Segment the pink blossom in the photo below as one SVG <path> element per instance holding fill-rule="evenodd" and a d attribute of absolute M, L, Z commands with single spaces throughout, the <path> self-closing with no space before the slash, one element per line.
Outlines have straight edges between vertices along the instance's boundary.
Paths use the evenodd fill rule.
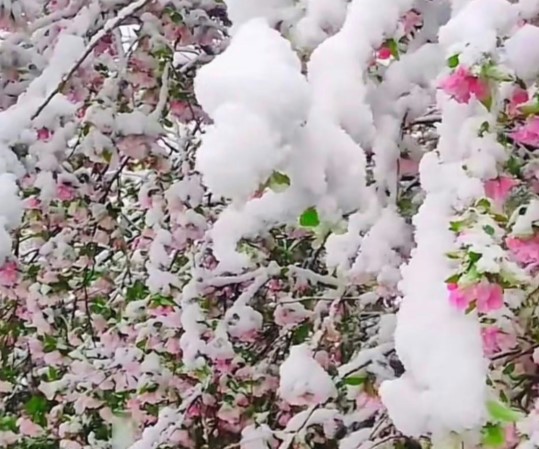
<path fill-rule="evenodd" d="M 35 197 L 30 197 L 25 200 L 25 208 L 28 209 L 33 210 L 40 209 L 41 205 L 41 203 L 39 199 Z"/>
<path fill-rule="evenodd" d="M 15 285 L 18 281 L 19 273 L 16 262 L 10 261 L 5 263 L 0 269 L 0 285 L 7 287 L 11 287 Z"/>
<path fill-rule="evenodd" d="M 139 72 L 129 72 L 127 76 L 128 80 L 136 87 L 141 88 L 150 88 L 154 87 L 156 83 L 155 79 L 150 72 L 141 71 Z"/>
<path fill-rule="evenodd" d="M 446 286 L 449 292 L 449 300 L 452 305 L 459 310 L 466 310 L 469 306 L 472 300 L 470 296 L 463 291 L 456 283 L 451 283 Z"/>
<path fill-rule="evenodd" d="M 423 22 L 422 16 L 415 11 L 411 10 L 404 15 L 402 21 L 404 28 L 404 34 L 408 34 L 416 28 L 421 26 Z"/>
<path fill-rule="evenodd" d="M 144 135 L 130 135 L 121 139 L 117 144 L 118 150 L 124 154 L 135 159 L 139 160 L 143 159 L 148 155 L 151 148 L 151 142 L 150 138 Z"/>
<path fill-rule="evenodd" d="M 170 438 L 170 442 L 176 444 L 181 447 L 189 449 L 195 449 L 195 442 L 191 438 L 188 431 L 176 429 L 171 435 Z"/>
<path fill-rule="evenodd" d="M 94 48 L 95 55 L 100 55 L 104 53 L 108 53 L 113 56 L 116 54 L 116 49 L 114 46 L 114 42 L 112 34 L 108 32 L 108 34 L 102 37 Z"/>
<path fill-rule="evenodd" d="M 489 357 L 499 352 L 508 350 L 512 348 L 517 344 L 516 339 L 512 336 L 502 331 L 496 326 L 489 326 L 482 329 L 481 331 L 483 342 L 484 351 L 486 356 Z"/>
<path fill-rule="evenodd" d="M 75 197 L 75 192 L 74 187 L 70 185 L 65 183 L 59 183 L 57 187 L 57 192 L 58 198 L 62 201 L 72 201 Z"/>
<path fill-rule="evenodd" d="M 460 287 L 454 283 L 448 284 L 449 296 L 449 300 L 452 305 L 459 310 L 466 310 L 474 300 L 476 302 L 477 310 L 481 313 L 487 313 L 491 311 L 497 310 L 503 306 L 503 289 L 497 284 L 484 281 L 472 286 L 464 287 Z"/>
<path fill-rule="evenodd" d="M 531 265 L 535 266 L 539 265 L 539 235 L 538 235 L 528 239 L 523 239 L 515 237 L 507 237 L 506 242 L 507 246 L 510 251 L 513 258 L 518 262 L 524 265 Z"/>
<path fill-rule="evenodd" d="M 168 353 L 175 355 L 177 355 L 181 353 L 181 349 L 179 341 L 177 338 L 169 338 L 166 342 L 164 348 Z"/>
<path fill-rule="evenodd" d="M 201 408 L 200 404 L 196 403 L 192 405 L 188 408 L 187 415 L 190 418 L 196 418 L 200 416 L 201 414 Z"/>
<path fill-rule="evenodd" d="M 406 158 L 400 158 L 398 162 L 399 164 L 398 166 L 400 175 L 407 176 L 415 176 L 419 171 L 419 162 L 412 159 Z"/>
<path fill-rule="evenodd" d="M 494 283 L 482 282 L 475 286 L 474 292 L 477 302 L 477 308 L 479 312 L 484 313 L 500 309 L 503 305 L 503 290 L 500 285 Z"/>
<path fill-rule="evenodd" d="M 38 140 L 43 141 L 45 142 L 50 140 L 51 136 L 51 131 L 47 128 L 40 128 L 37 132 L 37 136 Z"/>
<path fill-rule="evenodd" d="M 279 416 L 278 420 L 278 424 L 283 427 L 287 427 L 286 426 L 292 417 L 292 414 L 290 413 L 283 413 Z"/>
<path fill-rule="evenodd" d="M 8 393 L 12 391 L 13 390 L 13 386 L 10 382 L 4 381 L 0 381 L 0 393 Z"/>
<path fill-rule="evenodd" d="M 383 408 L 381 401 L 376 397 L 374 397 L 364 392 L 361 392 L 356 399 L 357 406 L 361 409 L 370 409 L 374 412 Z"/>
<path fill-rule="evenodd" d="M 504 446 L 506 449 L 515 447 L 519 441 L 519 437 L 515 424 L 510 424 L 505 427 L 505 446 Z"/>
<path fill-rule="evenodd" d="M 522 87 L 517 87 L 513 92 L 511 97 L 507 108 L 507 112 L 510 117 L 517 117 L 520 113 L 520 109 L 521 105 L 529 101 L 529 95 L 527 90 L 520 88 Z"/>
<path fill-rule="evenodd" d="M 22 435 L 30 437 L 36 437 L 43 433 L 43 428 L 36 424 L 28 418 L 22 417 L 18 419 L 17 423 L 19 427 L 19 431 Z"/>
<path fill-rule="evenodd" d="M 74 409 L 77 414 L 81 414 L 87 409 L 95 409 L 102 405 L 102 402 L 92 397 L 84 395 L 80 395 L 74 404 Z"/>
<path fill-rule="evenodd" d="M 533 117 L 524 124 L 519 126 L 511 133 L 511 137 L 517 142 L 519 143 L 536 147 L 539 147 L 539 117 Z"/>
<path fill-rule="evenodd" d="M 226 359 L 218 358 L 215 362 L 215 366 L 217 370 L 221 373 L 231 373 L 232 371 L 232 364 L 230 359 Z"/>
<path fill-rule="evenodd" d="M 489 97 L 488 84 L 485 81 L 474 75 L 464 66 L 459 66 L 456 70 L 444 79 L 440 84 L 440 88 L 447 94 L 453 98 L 459 103 L 468 103 L 473 95 L 479 100 L 482 101 Z"/>
<path fill-rule="evenodd" d="M 294 325 L 299 323 L 305 320 L 305 318 L 309 316 L 309 314 L 304 307 L 299 304 L 292 303 L 288 304 L 278 305 L 275 310 L 274 315 L 274 320 L 277 325 L 282 327 Z"/>
<path fill-rule="evenodd" d="M 170 111 L 172 115 L 182 123 L 188 123 L 193 120 L 197 118 L 201 118 L 207 123 L 208 117 L 203 110 L 199 107 L 195 105 L 190 105 L 188 102 L 176 100 L 170 101 Z"/>
<path fill-rule="evenodd" d="M 58 351 L 51 351 L 53 352 L 46 353 L 43 358 L 43 360 L 47 365 L 54 366 L 60 366 L 62 363 L 64 359 L 60 352 Z"/>
<path fill-rule="evenodd" d="M 63 439 L 60 442 L 60 449 L 82 449 L 82 445 L 76 441 L 73 440 Z"/>
<path fill-rule="evenodd" d="M 517 185 L 518 185 L 518 181 L 509 177 L 503 176 L 496 179 L 489 180 L 484 183 L 484 187 L 486 196 L 494 201 L 497 205 L 502 205 L 510 195 L 512 189 Z"/>
<path fill-rule="evenodd" d="M 68 92 L 66 96 L 69 101 L 74 104 L 82 102 L 84 100 L 86 92 L 83 91 L 79 89 L 80 90 L 72 90 Z M 82 116 L 79 117 L 82 118 Z M 80 115 L 80 110 L 79 113 Z"/>
<path fill-rule="evenodd" d="M 16 25 L 12 18 L 7 14 L 2 13 L 1 15 L 0 13 L 0 30 L 11 31 L 13 31 L 16 27 Z"/>
<path fill-rule="evenodd" d="M 385 46 L 383 46 L 378 50 L 377 55 L 378 59 L 383 60 L 391 59 L 392 53 L 389 47 Z"/>
<path fill-rule="evenodd" d="M 496 326 L 490 326 L 485 328 L 481 329 L 481 336 L 483 339 L 483 347 L 485 351 L 485 355 L 491 356 L 499 352 L 500 348 L 498 344 L 497 338 L 500 331 Z"/>
<path fill-rule="evenodd" d="M 236 406 L 232 406 L 226 403 L 224 403 L 220 408 L 217 413 L 217 417 L 221 420 L 231 424 L 235 424 L 239 422 L 240 418 L 240 408 Z"/>
<path fill-rule="evenodd" d="M 317 351 L 314 356 L 314 359 L 326 370 L 329 368 L 330 362 L 329 354 L 324 350 L 320 350 L 322 351 Z"/>
<path fill-rule="evenodd" d="M 19 439 L 18 435 L 11 431 L 4 431 L 0 430 L 0 447 L 7 447 L 13 444 L 19 440 Z M 1 28 L 1 16 L 0 18 L 0 30 Z"/>

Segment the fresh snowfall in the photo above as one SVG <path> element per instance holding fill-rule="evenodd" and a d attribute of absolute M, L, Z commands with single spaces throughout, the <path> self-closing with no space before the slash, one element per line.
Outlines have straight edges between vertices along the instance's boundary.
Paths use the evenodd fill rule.
<path fill-rule="evenodd" d="M 539 0 L 0 0 L 0 449 L 539 449 Z"/>

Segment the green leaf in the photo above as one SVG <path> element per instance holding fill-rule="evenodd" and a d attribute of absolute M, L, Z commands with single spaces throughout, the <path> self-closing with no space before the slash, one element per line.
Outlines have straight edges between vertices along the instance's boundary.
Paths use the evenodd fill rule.
<path fill-rule="evenodd" d="M 305 323 L 300 325 L 295 329 L 295 330 L 292 338 L 294 343 L 297 344 L 303 343 L 308 337 L 310 331 L 310 327 L 309 323 Z"/>
<path fill-rule="evenodd" d="M 149 291 L 145 285 L 141 280 L 136 280 L 133 285 L 128 287 L 126 293 L 126 298 L 129 302 L 142 299 L 145 299 Z"/>
<path fill-rule="evenodd" d="M 105 149 L 104 151 L 103 149 L 102 155 L 104 159 L 107 163 L 110 163 L 112 159 L 112 152 L 107 149 Z"/>
<path fill-rule="evenodd" d="M 312 207 L 305 210 L 300 217 L 300 225 L 304 227 L 307 227 L 312 228 L 317 226 L 321 223 L 320 222 L 319 216 L 317 211 L 316 208 Z"/>
<path fill-rule="evenodd" d="M 463 220 L 459 221 L 454 221 L 450 222 L 450 224 L 449 229 L 454 232 L 457 233 L 461 231 L 465 226 L 466 222 Z"/>
<path fill-rule="evenodd" d="M 171 296 L 167 296 L 159 294 L 158 294 L 151 297 L 151 303 L 152 305 L 157 307 L 161 306 L 166 307 L 171 306 L 173 307 L 177 305 Z"/>
<path fill-rule="evenodd" d="M 457 273 L 447 278 L 445 281 L 446 284 L 457 284 L 461 276 L 461 273 Z"/>
<path fill-rule="evenodd" d="M 517 421 L 523 417 L 522 413 L 515 409 L 511 408 L 507 405 L 499 401 L 492 400 L 487 402 L 487 409 L 492 419 L 499 422 L 505 422 L 512 423 Z"/>
<path fill-rule="evenodd" d="M 399 50 L 398 48 L 398 44 L 395 39 L 391 39 L 387 41 L 387 45 L 393 57 L 397 60 L 401 59 L 400 58 Z"/>
<path fill-rule="evenodd" d="M 270 189 L 278 193 L 284 191 L 290 184 L 290 178 L 286 174 L 274 171 L 268 182 Z"/>
<path fill-rule="evenodd" d="M 508 74 L 503 72 L 498 66 L 491 62 L 482 67 L 481 73 L 483 77 L 494 80 L 500 82 L 508 82 L 513 81 L 513 77 Z"/>
<path fill-rule="evenodd" d="M 367 379 L 367 376 L 349 376 L 344 379 L 344 382 L 346 385 L 357 386 L 364 384 Z"/>
<path fill-rule="evenodd" d="M 290 184 L 290 179 L 286 174 L 275 171 L 274 171 L 271 178 L 273 182 L 278 183 L 276 184 L 281 184 L 289 186 Z"/>
<path fill-rule="evenodd" d="M 495 234 L 495 230 L 492 226 L 488 225 L 484 225 L 486 226 L 483 226 L 483 229 L 488 235 L 493 236 Z"/>
<path fill-rule="evenodd" d="M 482 254 L 477 252 L 469 251 L 468 253 L 468 257 L 470 264 L 473 264 L 480 260 L 482 256 Z"/>
<path fill-rule="evenodd" d="M 46 421 L 46 417 L 48 402 L 44 396 L 33 395 L 26 403 L 24 408 L 33 421 L 41 425 L 43 425 Z"/>
<path fill-rule="evenodd" d="M 467 315 L 474 311 L 476 307 L 476 301 L 472 301 L 469 305 L 467 309 L 465 310 L 465 314 Z"/>
<path fill-rule="evenodd" d="M 506 163 L 506 167 L 509 173 L 517 177 L 521 175 L 521 169 L 522 165 L 516 157 L 512 156 L 510 156 L 510 157 Z"/>
<path fill-rule="evenodd" d="M 491 111 L 493 100 L 491 93 L 487 97 L 482 100 L 481 101 L 481 102 L 485 107 L 488 111 Z"/>
<path fill-rule="evenodd" d="M 482 442 L 484 446 L 493 447 L 495 448 L 503 446 L 505 442 L 505 433 L 503 429 L 500 425 L 488 424 L 482 429 Z"/>
<path fill-rule="evenodd" d="M 459 64 L 459 56 L 460 55 L 456 54 L 447 59 L 447 63 L 448 67 L 452 69 L 457 67 Z"/>
<path fill-rule="evenodd" d="M 491 204 L 489 200 L 485 198 L 481 198 L 476 204 L 476 208 L 486 213 L 490 212 Z"/>
<path fill-rule="evenodd" d="M 478 133 L 480 137 L 483 137 L 485 133 L 489 131 L 490 129 L 490 125 L 488 121 L 484 121 L 481 125 Z"/>
<path fill-rule="evenodd" d="M 58 369 L 52 366 L 50 366 L 48 370 L 47 377 L 46 375 L 47 381 L 51 382 L 57 380 L 61 379 L 61 375 Z"/>
<path fill-rule="evenodd" d="M 14 416 L 3 416 L 1 417 L 0 418 L 0 430 L 3 431 L 8 431 L 17 432 L 17 428 L 16 419 Z"/>
<path fill-rule="evenodd" d="M 470 286 L 476 283 L 482 279 L 482 275 L 478 272 L 476 267 L 477 266 L 473 265 L 468 269 L 468 271 L 462 275 L 459 281 L 459 284 L 464 287 Z"/>
<path fill-rule="evenodd" d="M 514 372 L 515 366 L 515 364 L 514 363 L 510 363 L 502 370 L 503 374 L 511 376 L 510 375 Z"/>
<path fill-rule="evenodd" d="M 57 349 L 57 343 L 56 338 L 50 335 L 45 335 L 44 338 L 43 345 L 43 349 L 45 353 L 48 353 L 53 351 Z"/>
<path fill-rule="evenodd" d="M 535 115 L 539 114 L 539 103 L 535 103 L 537 104 L 524 105 L 519 108 L 522 113 L 527 116 L 531 115 Z"/>

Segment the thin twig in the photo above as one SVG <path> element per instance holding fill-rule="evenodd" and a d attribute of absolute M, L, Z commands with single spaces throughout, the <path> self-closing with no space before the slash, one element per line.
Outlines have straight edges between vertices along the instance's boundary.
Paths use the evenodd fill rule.
<path fill-rule="evenodd" d="M 127 6 L 120 11 L 116 17 L 106 22 L 101 31 L 95 34 L 90 41 L 84 52 L 74 64 L 67 74 L 57 86 L 37 109 L 31 118 L 33 120 L 39 116 L 52 100 L 55 95 L 59 93 L 85 60 L 92 52 L 104 35 L 117 27 L 122 21 L 142 8 L 150 1 L 148 0 L 137 0 L 136 2 Z"/>

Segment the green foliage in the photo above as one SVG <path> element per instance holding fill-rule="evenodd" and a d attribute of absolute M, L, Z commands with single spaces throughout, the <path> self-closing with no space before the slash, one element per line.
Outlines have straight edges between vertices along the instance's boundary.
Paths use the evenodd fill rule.
<path fill-rule="evenodd" d="M 456 54 L 447 59 L 447 63 L 448 67 L 452 69 L 456 68 L 459 64 L 459 56 L 460 55 Z"/>
<path fill-rule="evenodd" d="M 44 396 L 35 394 L 25 403 L 25 409 L 28 414 L 33 421 L 38 424 L 42 425 L 46 425 L 46 414 L 49 408 L 47 399 Z"/>
<path fill-rule="evenodd" d="M 311 228 L 317 227 L 320 223 L 318 212 L 315 207 L 310 207 L 304 211 L 300 217 L 300 225 L 304 227 Z"/>
<path fill-rule="evenodd" d="M 268 182 L 268 185 L 270 189 L 278 193 L 284 191 L 290 184 L 290 178 L 286 174 L 276 171 L 274 171 Z"/>
<path fill-rule="evenodd" d="M 497 424 L 487 424 L 482 431 L 482 444 L 488 447 L 497 448 L 503 446 L 505 442 L 505 436 L 503 428 Z"/>
<path fill-rule="evenodd" d="M 516 422 L 522 418 L 523 414 L 520 412 L 499 401 L 492 400 L 487 402 L 487 410 L 490 416 L 494 421 L 499 422 L 511 423 Z"/>
<path fill-rule="evenodd" d="M 367 379 L 367 376 L 349 376 L 344 379 L 344 383 L 347 385 L 353 386 L 357 386 L 361 385 L 365 383 Z"/>

